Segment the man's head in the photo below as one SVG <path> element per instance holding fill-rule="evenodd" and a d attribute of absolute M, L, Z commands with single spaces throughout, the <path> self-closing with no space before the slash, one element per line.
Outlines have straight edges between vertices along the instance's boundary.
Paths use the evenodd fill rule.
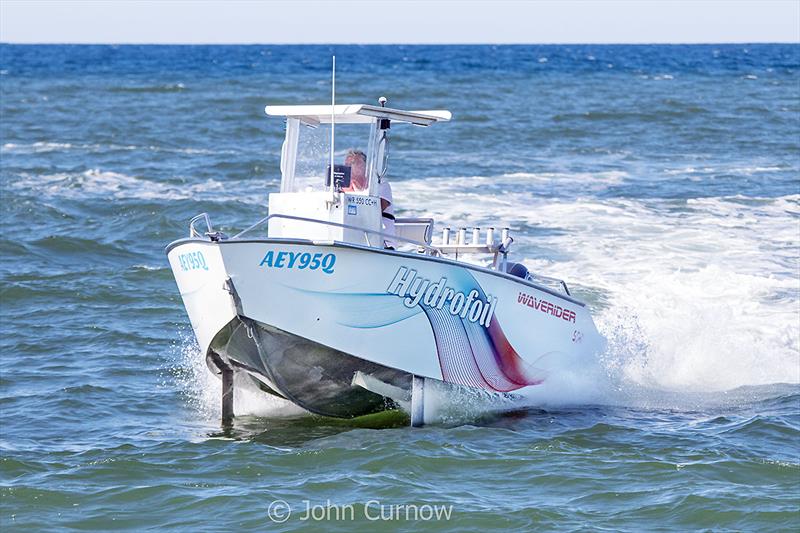
<path fill-rule="evenodd" d="M 368 182 L 366 174 L 366 155 L 364 152 L 357 150 L 349 150 L 345 158 L 344 164 L 351 167 L 351 188 L 354 190 L 363 190 L 368 188 Z"/>

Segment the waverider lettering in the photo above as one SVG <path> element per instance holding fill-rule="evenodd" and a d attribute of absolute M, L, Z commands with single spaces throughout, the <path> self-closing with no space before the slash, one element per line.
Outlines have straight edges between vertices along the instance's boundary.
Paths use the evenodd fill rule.
<path fill-rule="evenodd" d="M 487 295 L 485 300 L 478 297 L 480 293 L 477 289 L 473 289 L 467 294 L 447 286 L 447 278 L 443 277 L 436 283 L 432 283 L 427 279 L 417 276 L 416 270 L 400 267 L 387 289 L 387 293 L 396 295 L 401 297 L 405 306 L 410 308 L 420 305 L 441 310 L 445 309 L 452 314 L 481 325 L 485 327 L 489 327 L 498 299 Z"/>
<path fill-rule="evenodd" d="M 521 291 L 518 296 L 518 303 L 526 306 L 569 322 L 575 323 L 576 319 L 575 312 L 565 308 L 563 308 L 548 301 L 537 298 Z"/>

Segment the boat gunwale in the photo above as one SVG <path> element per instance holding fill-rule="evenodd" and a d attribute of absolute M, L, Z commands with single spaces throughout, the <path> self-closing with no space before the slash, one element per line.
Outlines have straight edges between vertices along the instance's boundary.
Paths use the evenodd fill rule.
<path fill-rule="evenodd" d="M 367 246 L 333 240 L 317 240 L 290 238 L 228 239 L 212 240 L 195 237 L 188 237 L 175 240 L 166 246 L 165 250 L 167 254 L 173 249 L 184 244 L 193 243 L 200 243 L 212 245 L 253 244 L 289 244 L 309 246 L 323 246 L 343 248 L 382 254 L 405 257 L 412 259 L 442 263 L 451 266 L 457 266 L 503 278 L 535 289 L 580 306 L 586 308 L 586 303 L 566 294 L 562 294 L 550 288 L 505 272 L 501 272 L 478 265 L 467 263 L 444 257 L 438 257 L 421 254 Z"/>

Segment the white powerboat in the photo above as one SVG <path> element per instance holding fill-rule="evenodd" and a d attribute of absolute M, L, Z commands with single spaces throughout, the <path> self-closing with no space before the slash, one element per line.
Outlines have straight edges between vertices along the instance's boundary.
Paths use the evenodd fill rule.
<path fill-rule="evenodd" d="M 518 394 L 544 383 L 554 368 L 594 357 L 604 344 L 584 303 L 571 296 L 565 283 L 529 273 L 522 264 L 509 261 L 508 254 L 513 240 L 507 229 L 443 229 L 434 240 L 434 219 L 395 219 L 393 235 L 385 227 L 378 187 L 387 176 L 389 127 L 406 124 L 426 127 L 452 118 L 448 111 L 405 111 L 385 107 L 385 98 L 380 105 L 266 106 L 266 114 L 286 118 L 286 134 L 281 153 L 281 191 L 269 194 L 269 215 L 231 238 L 213 228 L 207 213 L 192 218 L 188 237 L 167 245 L 168 258 L 195 334 L 210 370 L 223 378 L 223 422 L 228 425 L 232 419 L 234 386 L 251 386 L 320 415 L 349 418 L 398 407 L 410 411 L 412 426 L 425 422 L 425 390 L 477 390 L 490 395 Z M 366 146 L 363 190 L 354 186 L 351 166 L 338 163 L 335 145 Z"/>

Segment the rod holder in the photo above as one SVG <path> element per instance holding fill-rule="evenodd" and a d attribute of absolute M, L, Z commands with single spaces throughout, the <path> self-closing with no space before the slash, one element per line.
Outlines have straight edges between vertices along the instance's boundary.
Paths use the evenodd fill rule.
<path fill-rule="evenodd" d="M 503 243 L 507 241 L 509 237 L 509 233 L 510 229 L 506 227 L 502 229 L 501 236 L 501 242 L 503 242 Z"/>
<path fill-rule="evenodd" d="M 493 227 L 489 227 L 486 231 L 486 244 L 491 246 L 494 242 L 494 229 Z"/>
<path fill-rule="evenodd" d="M 442 244 L 446 245 L 449 244 L 450 238 L 450 231 L 451 231 L 449 227 L 445 227 L 443 230 L 442 235 Z"/>
<path fill-rule="evenodd" d="M 476 227 L 472 228 L 472 233 L 471 244 L 476 245 L 478 245 L 480 241 L 480 228 Z"/>
<path fill-rule="evenodd" d="M 465 244 L 466 238 L 466 228 L 462 227 L 463 228 L 459 228 L 457 236 L 457 245 L 461 245 Z"/>

